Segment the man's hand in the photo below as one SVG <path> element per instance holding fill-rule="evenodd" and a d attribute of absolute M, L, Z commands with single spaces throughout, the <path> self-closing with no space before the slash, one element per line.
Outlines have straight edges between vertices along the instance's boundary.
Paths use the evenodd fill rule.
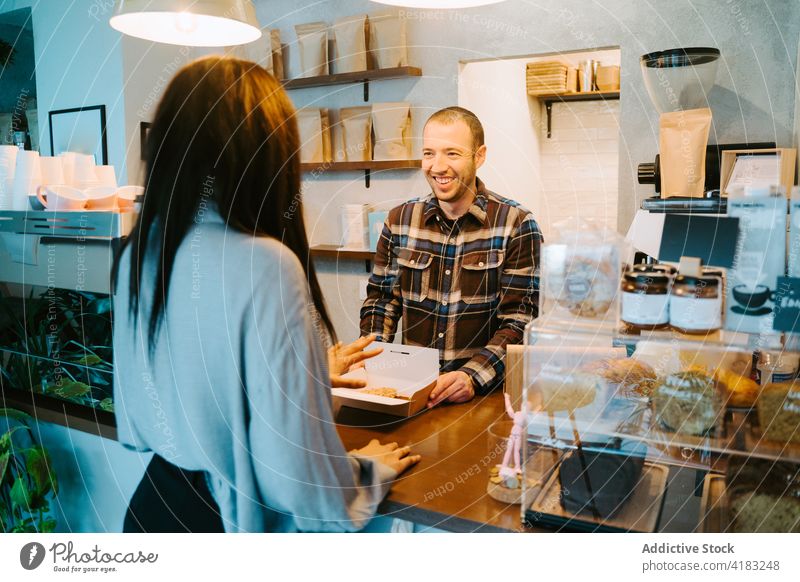
<path fill-rule="evenodd" d="M 475 394 L 472 378 L 467 373 L 460 371 L 454 371 L 443 374 L 438 377 L 437 384 L 430 394 L 427 407 L 431 408 L 444 401 L 455 403 L 462 403 L 471 400 Z"/>
<path fill-rule="evenodd" d="M 330 380 L 332 387 L 355 388 L 365 387 L 366 382 L 362 380 L 341 378 L 343 374 L 347 373 L 351 368 L 363 366 L 363 361 L 372 357 L 376 356 L 382 352 L 382 348 L 367 351 L 363 350 L 376 339 L 376 335 L 369 335 L 358 339 L 350 344 L 344 345 L 340 342 L 328 349 L 328 353 Z"/>

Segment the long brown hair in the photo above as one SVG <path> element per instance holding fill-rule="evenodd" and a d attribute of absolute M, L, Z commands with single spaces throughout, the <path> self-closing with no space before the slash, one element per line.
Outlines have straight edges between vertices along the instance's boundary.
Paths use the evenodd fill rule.
<path fill-rule="evenodd" d="M 252 62 L 212 56 L 195 61 L 182 68 L 169 83 L 156 111 L 147 139 L 145 198 L 138 222 L 117 256 L 114 272 L 116 282 L 120 258 L 126 245 L 131 247 L 131 264 L 129 286 L 131 312 L 136 319 L 143 290 L 139 285 L 148 255 L 157 253 L 157 275 L 148 327 L 149 348 L 152 352 L 167 300 L 172 269 L 179 246 L 191 228 L 202 195 L 208 193 L 209 177 L 213 177 L 213 198 L 223 219 L 229 227 L 254 236 L 270 236 L 282 242 L 297 256 L 304 268 L 313 302 L 328 333 L 335 336 L 310 257 L 300 198 L 299 140 L 294 108 L 278 82 L 265 70 Z"/>

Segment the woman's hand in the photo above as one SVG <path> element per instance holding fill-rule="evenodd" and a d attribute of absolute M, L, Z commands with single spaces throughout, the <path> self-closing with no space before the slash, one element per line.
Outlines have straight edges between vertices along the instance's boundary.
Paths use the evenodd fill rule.
<path fill-rule="evenodd" d="M 358 339 L 350 344 L 344 345 L 340 342 L 328 349 L 328 353 L 330 380 L 333 387 L 354 388 L 364 387 L 367 382 L 357 379 L 346 379 L 341 376 L 353 368 L 363 367 L 364 360 L 374 357 L 382 352 L 382 348 L 367 351 L 363 350 L 376 339 L 376 335 L 370 335 Z"/>
<path fill-rule="evenodd" d="M 410 455 L 410 447 L 399 447 L 397 443 L 381 444 L 377 439 L 373 439 L 364 447 L 350 452 L 369 458 L 387 465 L 396 471 L 400 474 L 421 460 L 421 455 Z"/>

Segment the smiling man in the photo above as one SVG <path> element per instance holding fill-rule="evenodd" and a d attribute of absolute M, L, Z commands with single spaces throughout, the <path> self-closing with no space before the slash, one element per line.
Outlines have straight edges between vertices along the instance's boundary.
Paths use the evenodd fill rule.
<path fill-rule="evenodd" d="M 432 114 L 424 127 L 422 170 L 433 192 L 429 196 L 408 201 L 390 211 L 378 243 L 374 269 L 368 284 L 368 296 L 361 310 L 361 335 L 375 334 L 383 341 L 392 342 L 401 316 L 403 321 L 403 342 L 408 344 L 439 349 L 441 374 L 428 402 L 429 408 L 443 402 L 467 402 L 477 393 L 486 394 L 503 381 L 506 344 L 521 343 L 525 325 L 538 314 L 538 278 L 535 274 L 542 237 L 536 221 L 527 209 L 486 189 L 476 173 L 487 158 L 482 125 L 473 113 L 460 107 L 450 107 Z"/>

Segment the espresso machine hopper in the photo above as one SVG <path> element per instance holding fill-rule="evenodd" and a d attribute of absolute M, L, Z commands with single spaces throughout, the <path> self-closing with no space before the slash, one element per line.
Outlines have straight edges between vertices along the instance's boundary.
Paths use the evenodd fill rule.
<path fill-rule="evenodd" d="M 719 49 L 706 47 L 679 48 L 649 53 L 640 57 L 640 64 L 645 86 L 654 107 L 659 113 L 709 107 L 708 96 L 715 83 L 720 54 Z M 725 213 L 725 200 L 720 198 L 718 194 L 721 150 L 753 147 L 757 144 L 708 145 L 706 156 L 705 189 L 708 197 L 703 199 L 671 198 L 662 199 L 659 195 L 661 184 L 659 156 L 652 162 L 638 164 L 638 180 L 640 184 L 651 184 L 655 186 L 655 197 L 644 200 L 641 208 L 655 212 L 680 212 Z M 759 147 L 769 147 L 769 144 L 758 144 Z"/>

